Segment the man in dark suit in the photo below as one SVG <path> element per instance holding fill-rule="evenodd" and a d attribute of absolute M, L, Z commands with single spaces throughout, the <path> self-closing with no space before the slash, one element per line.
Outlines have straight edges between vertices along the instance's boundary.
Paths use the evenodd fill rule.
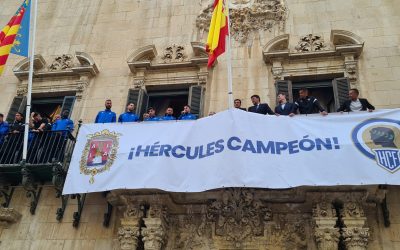
<path fill-rule="evenodd" d="M 239 99 L 235 99 L 234 102 L 234 108 L 240 109 L 241 110 L 246 111 L 246 109 L 241 107 L 241 100 Z"/>
<path fill-rule="evenodd" d="M 277 95 L 278 104 L 275 108 L 275 114 L 278 115 L 283 115 L 287 116 L 287 115 L 291 117 L 295 115 L 296 106 L 292 103 L 288 103 L 286 97 L 287 96 L 283 93 L 281 93 Z"/>
<path fill-rule="evenodd" d="M 371 112 L 376 109 L 375 108 L 374 106 L 369 103 L 367 99 L 359 98 L 358 99 L 359 93 L 358 89 L 352 88 L 354 89 L 350 89 L 349 94 L 349 100 L 346 100 L 340 107 L 337 111 L 338 112 L 342 112 L 361 111 L 366 111 Z"/>
<path fill-rule="evenodd" d="M 264 103 L 260 103 L 260 97 L 257 95 L 253 95 L 252 97 L 251 95 L 251 100 L 254 106 L 248 108 L 248 111 L 251 112 L 260 114 L 264 114 L 264 115 L 268 114 L 273 115 L 275 114 L 269 106 L 268 104 Z"/>

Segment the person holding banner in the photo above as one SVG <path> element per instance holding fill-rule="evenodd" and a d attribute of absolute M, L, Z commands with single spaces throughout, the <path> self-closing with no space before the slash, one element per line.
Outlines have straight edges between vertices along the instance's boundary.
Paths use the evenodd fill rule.
<path fill-rule="evenodd" d="M 299 93 L 300 98 L 295 102 L 296 107 L 296 111 L 298 109 L 300 114 L 310 114 L 319 113 L 324 116 L 328 114 L 325 110 L 320 104 L 317 98 L 308 95 L 308 89 L 304 88 L 300 88 Z"/>
<path fill-rule="evenodd" d="M 98 113 L 95 120 L 95 123 L 115 123 L 116 121 L 116 113 L 111 111 L 112 105 L 112 101 L 109 99 L 108 98 L 105 102 L 105 110 Z"/>
<path fill-rule="evenodd" d="M 278 103 L 279 103 L 275 108 L 275 113 L 277 116 L 282 115 L 289 116 L 291 117 L 295 115 L 295 111 L 296 107 L 295 104 L 287 102 L 286 96 L 284 93 L 280 93 L 277 97 Z"/>
<path fill-rule="evenodd" d="M 367 99 L 359 98 L 358 99 L 359 93 L 358 89 L 354 88 L 349 90 L 349 100 L 346 100 L 340 107 L 337 111 L 338 112 L 365 111 L 371 112 L 376 109 L 375 108 L 374 106 L 369 103 Z"/>
<path fill-rule="evenodd" d="M 254 106 L 248 108 L 248 112 L 251 112 L 266 115 L 266 114 L 273 115 L 275 114 L 272 110 L 267 103 L 260 103 L 260 96 L 256 95 L 252 95 L 251 98 L 251 100 Z"/>
<path fill-rule="evenodd" d="M 135 122 L 139 121 L 139 117 L 135 114 L 134 109 L 135 111 L 135 107 L 134 103 L 129 103 L 127 106 L 127 111 L 119 116 L 118 121 L 119 122 L 123 123 L 124 122 Z"/>

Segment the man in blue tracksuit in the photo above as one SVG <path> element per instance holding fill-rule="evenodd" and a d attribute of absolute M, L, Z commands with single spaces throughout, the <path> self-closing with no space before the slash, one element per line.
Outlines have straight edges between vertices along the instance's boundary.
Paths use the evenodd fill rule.
<path fill-rule="evenodd" d="M 71 133 L 74 129 L 74 124 L 72 120 L 70 119 L 69 118 L 69 110 L 64 110 L 61 116 L 61 119 L 56 120 L 53 124 L 51 130 L 54 131 L 62 131 L 67 130 Z"/>
<path fill-rule="evenodd" d="M 139 121 L 139 117 L 135 114 L 134 109 L 135 111 L 135 105 L 133 103 L 129 103 L 127 106 L 127 111 L 119 116 L 118 121 L 119 122 L 123 123 L 124 122 L 135 122 Z"/>
<path fill-rule="evenodd" d="M 8 123 L 4 121 L 4 116 L 1 112 L 0 114 L 0 146 L 3 143 L 4 139 L 4 137 L 8 134 L 9 130 L 9 125 Z"/>
<path fill-rule="evenodd" d="M 172 107 L 168 107 L 164 116 L 163 118 L 162 116 L 162 120 L 176 120 L 176 119 L 173 115 L 173 109 Z"/>
<path fill-rule="evenodd" d="M 112 111 L 111 112 L 112 103 L 110 99 L 109 99 L 105 101 L 105 110 L 98 113 L 95 120 L 95 123 L 115 123 L 116 121 L 116 113 Z"/>
<path fill-rule="evenodd" d="M 162 121 L 162 118 L 156 116 L 156 112 L 154 108 L 150 107 L 151 108 L 148 108 L 147 116 L 144 119 L 144 121 Z"/>
<path fill-rule="evenodd" d="M 196 115 L 191 114 L 191 107 L 189 105 L 185 105 L 184 108 L 184 109 L 178 119 L 179 120 L 195 120 L 197 119 Z"/>

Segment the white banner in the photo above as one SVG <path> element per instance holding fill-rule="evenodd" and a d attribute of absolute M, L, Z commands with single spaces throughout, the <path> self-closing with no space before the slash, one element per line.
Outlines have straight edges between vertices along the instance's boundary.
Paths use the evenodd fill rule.
<path fill-rule="evenodd" d="M 116 124 L 88 124 L 81 127 L 72 158 L 63 192 L 65 194 L 96 192 L 117 189 L 156 189 L 179 192 L 195 192 L 224 187 L 287 188 L 305 185 L 313 186 L 385 184 L 400 184 L 400 134 L 400 109 L 339 114 L 330 114 L 324 118 L 318 114 L 314 115 L 289 117 L 266 116 L 233 109 L 195 121 L 169 122 L 151 122 Z"/>

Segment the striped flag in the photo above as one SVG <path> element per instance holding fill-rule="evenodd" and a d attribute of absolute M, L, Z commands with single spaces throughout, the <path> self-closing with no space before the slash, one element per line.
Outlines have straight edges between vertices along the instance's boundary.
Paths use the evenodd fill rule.
<path fill-rule="evenodd" d="M 206 47 L 206 50 L 209 54 L 208 65 L 209 69 L 214 63 L 218 56 L 225 52 L 226 38 L 229 34 L 228 33 L 228 14 L 227 10 L 225 6 L 225 0 L 215 0 L 213 7 L 213 12 L 211 21 L 209 31 Z"/>
<path fill-rule="evenodd" d="M 0 75 L 1 75 L 4 69 L 7 60 L 16 38 L 23 18 L 26 10 L 25 11 L 25 6 L 24 6 L 26 2 L 24 0 L 24 3 L 19 9 L 16 14 L 12 17 L 8 23 L 3 29 L 0 33 Z"/>

